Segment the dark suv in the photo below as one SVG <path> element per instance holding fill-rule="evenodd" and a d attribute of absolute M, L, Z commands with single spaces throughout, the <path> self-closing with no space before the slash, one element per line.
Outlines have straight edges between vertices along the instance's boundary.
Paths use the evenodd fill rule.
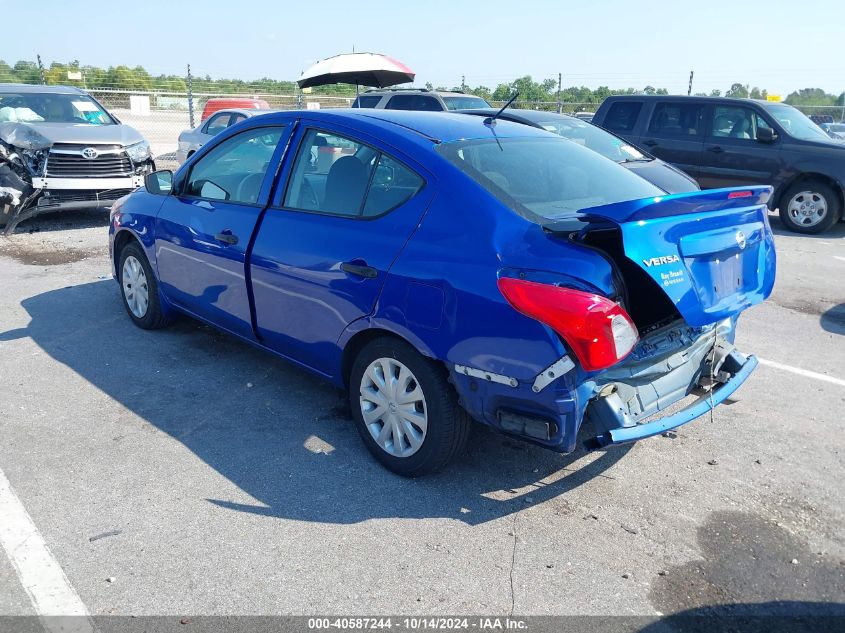
<path fill-rule="evenodd" d="M 833 226 L 842 216 L 845 175 L 845 146 L 835 143 L 824 131 L 798 110 L 787 104 L 744 99 L 674 96 L 625 96 L 608 97 L 598 109 L 593 122 L 681 169 L 696 179 L 703 189 L 760 184 L 773 184 L 775 191 L 769 203 L 770 207 L 779 209 L 781 219 L 788 228 L 801 233 L 819 233 Z"/>

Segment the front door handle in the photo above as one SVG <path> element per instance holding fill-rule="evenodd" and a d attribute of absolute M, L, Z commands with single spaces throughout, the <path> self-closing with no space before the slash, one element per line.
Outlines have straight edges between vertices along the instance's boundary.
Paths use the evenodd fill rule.
<path fill-rule="evenodd" d="M 375 268 L 366 265 L 362 265 L 346 262 L 341 264 L 340 268 L 345 272 L 349 273 L 349 274 L 365 278 L 376 278 L 378 273 Z"/>
<path fill-rule="evenodd" d="M 215 235 L 215 240 L 224 243 L 228 245 L 236 245 L 240 239 L 237 236 L 228 231 L 224 231 Z"/>
<path fill-rule="evenodd" d="M 654 140 L 650 139 L 643 141 L 643 144 L 649 147 L 653 147 L 658 145 L 658 142 Z"/>
<path fill-rule="evenodd" d="M 715 146 L 711 146 L 706 148 L 707 151 L 714 153 L 721 153 L 725 150 L 720 146 L 716 145 Z"/>

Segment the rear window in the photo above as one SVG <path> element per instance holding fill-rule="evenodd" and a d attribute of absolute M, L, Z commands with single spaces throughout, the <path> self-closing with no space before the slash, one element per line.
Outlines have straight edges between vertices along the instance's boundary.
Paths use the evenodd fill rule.
<path fill-rule="evenodd" d="M 512 139 L 463 140 L 440 144 L 436 150 L 458 168 L 511 209 L 530 220 L 541 223 L 546 219 L 558 218 L 586 208 L 634 199 L 665 195 L 663 191 L 625 168 L 584 147 L 563 139 L 520 138 Z"/>
<path fill-rule="evenodd" d="M 443 109 L 439 102 L 434 97 L 415 94 L 409 94 L 405 95 L 396 95 L 391 98 L 386 107 L 387 109 L 400 110 L 425 111 L 442 111 Z"/>
<path fill-rule="evenodd" d="M 381 96 L 376 96 L 372 95 L 370 96 L 359 96 L 353 103 L 352 107 L 365 108 L 375 108 L 381 99 Z"/>
<path fill-rule="evenodd" d="M 602 127 L 613 131 L 625 133 L 633 130 L 642 107 L 642 102 L 622 101 L 618 101 L 611 105 Z"/>

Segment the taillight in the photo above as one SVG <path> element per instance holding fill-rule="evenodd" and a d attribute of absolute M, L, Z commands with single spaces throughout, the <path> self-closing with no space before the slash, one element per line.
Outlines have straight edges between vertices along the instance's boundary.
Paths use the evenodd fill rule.
<path fill-rule="evenodd" d="M 511 278 L 499 278 L 498 285 L 500 292 L 516 310 L 551 327 L 568 343 L 586 371 L 595 371 L 610 367 L 624 358 L 632 351 L 638 340 L 637 330 L 630 317 L 620 305 L 600 295 L 552 285 Z"/>

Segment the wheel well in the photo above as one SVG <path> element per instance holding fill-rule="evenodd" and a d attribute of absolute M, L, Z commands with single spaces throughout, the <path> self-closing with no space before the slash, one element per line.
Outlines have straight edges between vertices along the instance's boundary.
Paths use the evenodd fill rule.
<path fill-rule="evenodd" d="M 115 237 L 113 250 L 114 256 L 114 264 L 116 273 L 119 275 L 120 253 L 127 244 L 133 241 L 137 242 L 140 246 L 140 243 L 134 235 L 129 230 L 122 230 Z"/>
<path fill-rule="evenodd" d="M 362 331 L 354 335 L 347 343 L 343 351 L 341 370 L 344 384 L 348 389 L 349 383 L 349 378 L 355 359 L 360 351 L 369 343 L 373 340 L 380 338 L 392 338 L 405 343 L 416 349 L 418 349 L 412 343 L 403 337 L 388 330 L 377 328 L 370 328 Z"/>
<path fill-rule="evenodd" d="M 788 190 L 794 185 L 802 182 L 815 181 L 819 181 L 832 188 L 837 195 L 839 204 L 840 214 L 845 208 L 845 196 L 841 185 L 836 181 L 830 177 L 823 174 L 809 172 L 811 173 L 801 173 L 783 185 L 777 195 L 778 209 L 786 202 L 784 198 Z"/>

